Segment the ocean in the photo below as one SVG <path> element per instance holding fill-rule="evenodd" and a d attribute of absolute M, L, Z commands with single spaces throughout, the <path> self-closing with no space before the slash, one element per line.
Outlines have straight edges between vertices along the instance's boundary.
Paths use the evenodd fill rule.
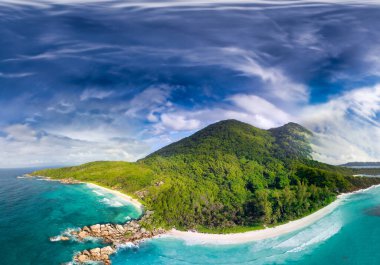
<path fill-rule="evenodd" d="M 137 247 L 126 247 L 121 249 L 111 258 L 114 265 L 145 264 L 315 264 L 340 264 L 379 264 L 380 256 L 380 188 L 373 189 L 346 197 L 334 211 L 311 225 L 300 230 L 276 238 L 236 245 L 201 245 L 176 239 L 164 238 L 150 240 Z M 0 265 L 48 265 L 68 263 L 75 252 L 102 244 L 95 240 L 86 242 L 68 241 L 51 242 L 48 238 L 56 236 L 81 226 L 109 222 L 121 223 L 130 218 L 137 218 L 140 212 L 132 206 L 103 190 L 91 189 L 86 184 L 72 185 L 65 185 L 55 182 L 26 178 L 16 178 L 31 170 L 23 169 L 0 170 L 0 243 L 2 255 Z"/>
<path fill-rule="evenodd" d="M 16 178 L 31 171 L 26 169 L 15 169 L 13 170 L 0 170 L 0 243 L 2 256 L 0 260 L 0 265 L 50 265 L 70 262 L 72 257 L 75 252 L 101 244 L 95 241 L 82 243 L 74 241 L 59 242 L 51 242 L 49 238 L 57 236 L 76 228 L 90 224 L 110 222 L 123 223 L 129 218 L 135 218 L 139 217 L 139 211 L 113 195 L 105 193 L 101 190 L 91 189 L 84 184 L 76 185 L 64 185 L 57 182 L 40 180 L 33 178 Z"/>

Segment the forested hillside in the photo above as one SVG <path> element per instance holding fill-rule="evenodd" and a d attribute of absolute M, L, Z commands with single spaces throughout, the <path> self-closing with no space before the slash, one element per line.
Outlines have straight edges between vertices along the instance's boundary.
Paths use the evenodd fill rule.
<path fill-rule="evenodd" d="M 175 226 L 182 229 L 195 228 L 202 231 L 211 230 L 217 232 L 235 231 L 276 224 L 304 216 L 332 202 L 340 192 L 346 192 L 380 183 L 380 178 L 350 177 L 354 173 L 351 169 L 332 166 L 311 160 L 311 148 L 308 141 L 313 134 L 294 122 L 275 129 L 263 130 L 235 120 L 226 120 L 211 125 L 190 136 L 157 151 L 136 163 L 118 162 L 95 162 L 76 167 L 43 170 L 32 173 L 55 178 L 72 178 L 93 182 L 122 190 L 139 198 L 149 209 L 154 211 L 154 222 L 167 227 Z"/>

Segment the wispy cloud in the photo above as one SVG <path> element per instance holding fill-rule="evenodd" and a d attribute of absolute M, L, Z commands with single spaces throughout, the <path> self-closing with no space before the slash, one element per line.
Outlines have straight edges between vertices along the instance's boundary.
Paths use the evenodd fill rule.
<path fill-rule="evenodd" d="M 256 88 L 260 93 L 281 100 L 291 102 L 298 101 L 302 101 L 304 102 L 308 100 L 309 92 L 307 88 L 304 84 L 298 83 L 290 79 L 281 68 L 274 66 L 265 66 L 262 62 L 266 60 L 268 55 L 259 55 L 255 52 L 246 50 L 236 47 L 227 47 L 221 48 L 216 47 L 204 49 L 194 50 L 182 54 L 183 57 L 190 62 L 200 65 L 215 65 L 224 67 L 235 71 L 247 77 L 259 79 L 262 83 L 261 87 Z"/>
<path fill-rule="evenodd" d="M 380 126 L 379 122 L 380 112 L 380 85 L 376 85 L 372 87 L 359 88 L 336 97 L 325 103 L 313 106 L 307 107 L 302 111 L 299 118 L 306 126 L 314 131 L 319 138 L 314 144 L 315 158 L 322 161 L 339 164 L 349 161 L 372 161 L 379 160 L 380 154 L 380 146 L 376 143 L 380 136 Z"/>
<path fill-rule="evenodd" d="M 264 84 L 263 89 L 268 91 L 266 92 L 273 97 L 277 97 L 282 100 L 287 101 L 308 101 L 308 90 L 305 85 L 294 82 L 285 75 L 281 69 L 274 67 L 269 67 L 258 64 L 258 57 L 256 54 L 233 47 L 231 48 L 226 48 L 222 49 L 223 57 L 227 59 L 224 64 L 246 75 L 260 78 Z"/>
<path fill-rule="evenodd" d="M 166 113 L 161 115 L 161 117 L 162 125 L 170 129 L 178 131 L 186 130 L 187 131 L 191 131 L 199 128 L 201 124 L 200 120 L 194 119 L 189 119 L 184 116 L 171 113 L 172 114 L 166 114 Z"/>
<path fill-rule="evenodd" d="M 22 73 L 6 73 L 0 72 L 0 78 L 22 78 L 34 75 L 35 74 L 30 72 Z"/>
<path fill-rule="evenodd" d="M 260 97 L 253 95 L 249 95 L 239 94 L 231 97 L 230 100 L 238 107 L 244 112 L 251 116 L 249 124 L 250 123 L 257 126 L 261 128 L 270 128 L 274 127 L 279 126 L 292 120 L 292 116 L 287 113 L 274 105 L 270 102 Z"/>
<path fill-rule="evenodd" d="M 93 159 L 135 159 L 143 153 L 183 137 L 213 122 L 224 119 L 237 119 L 262 128 L 276 127 L 290 121 L 301 122 L 320 136 L 315 145 L 315 158 L 328 162 L 340 163 L 349 160 L 371 160 L 380 159 L 377 141 L 379 137 L 379 92 L 376 84 L 380 79 L 379 39 L 379 1 L 269 1 L 233 0 L 211 1 L 190 0 L 180 1 L 37 0 L 33 1 L 7 0 L 1 2 L 0 45 L 0 121 L 1 133 L 0 166 L 10 161 L 9 157 L 31 164 L 33 151 L 38 163 L 49 161 L 48 152 L 52 153 L 51 163 L 62 161 L 76 163 Z"/>
<path fill-rule="evenodd" d="M 75 109 L 75 107 L 73 103 L 63 100 L 61 100 L 56 104 L 47 108 L 48 111 L 52 111 L 57 112 L 63 114 L 65 114 L 73 112 Z"/>
<path fill-rule="evenodd" d="M 157 132 L 161 134 L 171 131 L 177 131 L 186 130 L 191 131 L 199 129 L 210 123 L 225 119 L 237 119 L 251 124 L 260 128 L 270 128 L 280 126 L 291 121 L 299 122 L 314 132 L 315 136 L 313 144 L 314 158 L 320 161 L 337 164 L 349 161 L 377 161 L 380 156 L 380 146 L 375 143 L 380 136 L 380 84 L 372 87 L 359 88 L 335 97 L 325 103 L 309 106 L 299 107 L 297 112 L 292 114 L 277 107 L 269 101 L 255 95 L 237 94 L 225 100 L 230 103 L 223 107 L 209 108 L 187 111 L 183 110 L 162 114 L 161 121 L 155 125 Z"/>
<path fill-rule="evenodd" d="M 35 129 L 26 124 L 15 124 L 3 129 L 4 137 L 0 137 L 0 144 L 4 150 L 0 152 L 1 167 L 40 166 L 44 166 L 54 164 L 70 164 L 74 163 L 78 164 L 96 160 L 120 160 L 133 161 L 143 156 L 150 149 L 144 143 L 135 139 L 122 139 L 112 138 L 101 141 L 80 140 L 49 133 Z"/>
<path fill-rule="evenodd" d="M 177 106 L 176 110 L 161 113 L 159 122 L 154 125 L 154 129 L 155 134 L 163 134 L 184 131 L 194 131 L 214 122 L 226 119 L 237 119 L 251 124 L 258 127 L 267 129 L 281 125 L 295 119 L 293 117 L 268 101 L 256 95 L 237 94 L 226 99 L 223 107 L 206 108 L 187 110 L 179 110 Z"/>
<path fill-rule="evenodd" d="M 103 99 L 109 97 L 114 94 L 114 91 L 110 90 L 89 89 L 88 89 L 85 89 L 80 96 L 80 100 L 83 101 L 90 99 Z"/>
<path fill-rule="evenodd" d="M 155 113 L 159 113 L 165 109 L 171 107 L 171 103 L 169 99 L 171 93 L 174 88 L 167 85 L 159 85 L 155 86 L 152 86 L 145 89 L 126 102 L 123 106 L 127 109 L 125 115 L 129 117 L 135 117 L 143 115 L 143 116 L 148 118 L 148 120 L 154 121 L 156 120 Z"/>

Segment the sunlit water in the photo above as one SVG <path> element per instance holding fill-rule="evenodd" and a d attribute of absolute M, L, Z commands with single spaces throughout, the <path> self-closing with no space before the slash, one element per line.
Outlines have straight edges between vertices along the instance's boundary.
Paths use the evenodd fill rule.
<path fill-rule="evenodd" d="M 339 207 L 330 214 L 304 229 L 276 238 L 239 245 L 223 246 L 195 245 L 190 242 L 185 242 L 168 238 L 149 241 L 138 248 L 126 249 L 118 253 L 113 260 L 116 265 L 129 264 L 261 264 L 313 264 L 317 265 L 324 264 L 361 264 L 379 264 L 380 260 L 380 187 L 365 192 L 352 195 L 344 199 Z"/>
<path fill-rule="evenodd" d="M 305 228 L 281 237 L 244 244 L 226 246 L 198 245 L 188 242 L 167 238 L 156 239 L 145 242 L 138 247 L 127 247 L 121 250 L 112 258 L 113 264 L 119 265 L 126 264 L 377 264 L 380 259 L 380 242 L 380 187 L 345 198 L 337 209 L 327 216 Z M 80 250 L 101 244 L 95 241 L 82 243 L 71 240 L 66 242 L 51 242 L 49 238 L 80 226 L 103 222 L 123 222 L 129 218 L 137 218 L 139 214 L 137 210 L 112 195 L 100 190 L 89 189 L 86 185 L 63 185 L 58 183 L 25 178 L 16 178 L 27 170 L 0 170 L 0 240 L 1 252 L 7 254 L 2 256 L 1 265 L 50 264 L 61 264 L 70 261 L 73 254 Z"/>
<path fill-rule="evenodd" d="M 46 181 L 27 178 L 16 178 L 28 170 L 0 170 L 0 246 L 1 252 L 0 265 L 25 265 L 29 264 L 44 265 L 59 264 L 70 261 L 74 253 L 80 250 L 101 245 L 97 242 L 80 243 L 72 240 L 65 242 L 51 242 L 49 238 L 79 227 L 90 224 L 110 222 L 124 222 L 129 218 L 137 218 L 140 214 L 135 208 L 110 194 L 105 193 L 100 190 L 93 190 L 84 185 L 63 185 L 57 182 Z"/>

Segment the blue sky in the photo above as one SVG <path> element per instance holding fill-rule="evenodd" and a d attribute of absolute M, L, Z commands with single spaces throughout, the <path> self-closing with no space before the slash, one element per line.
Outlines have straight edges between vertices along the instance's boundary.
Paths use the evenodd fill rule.
<path fill-rule="evenodd" d="M 224 119 L 235 118 L 262 128 L 276 127 L 291 121 L 298 122 L 313 131 L 318 137 L 313 144 L 316 159 L 334 164 L 350 161 L 380 161 L 379 129 L 380 105 L 380 6 L 374 1 L 153 1 L 91 1 L 71 0 L 44 1 L 2 0 L 0 7 L 0 167 L 39 166 L 81 163 L 96 160 L 135 160 L 162 146 L 186 136 L 213 122 Z"/>

